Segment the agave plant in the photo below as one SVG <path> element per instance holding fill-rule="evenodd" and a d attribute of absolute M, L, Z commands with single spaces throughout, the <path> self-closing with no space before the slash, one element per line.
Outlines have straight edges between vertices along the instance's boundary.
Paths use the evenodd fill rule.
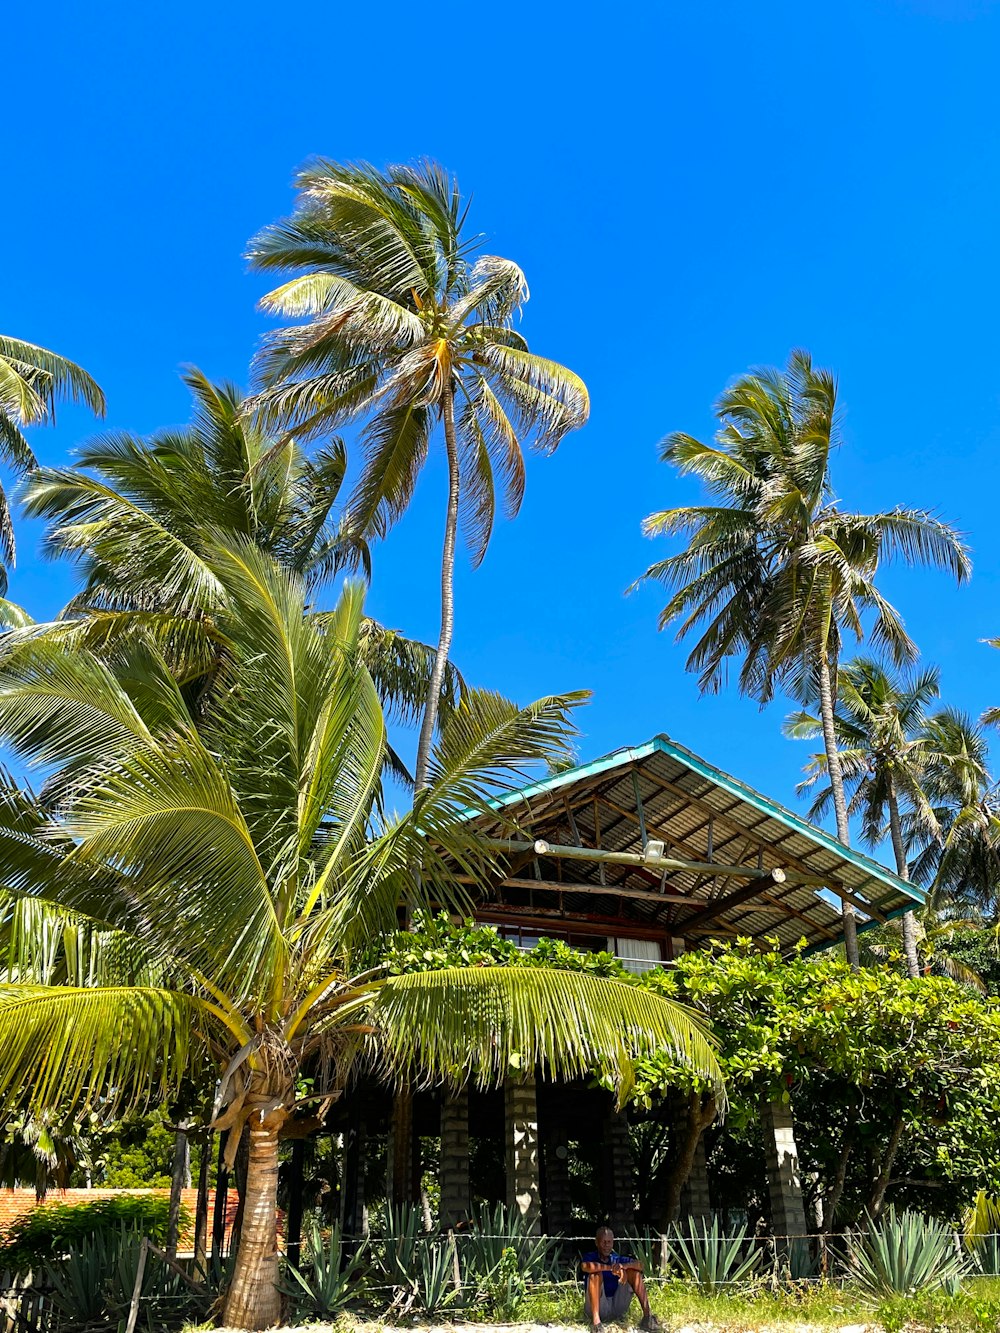
<path fill-rule="evenodd" d="M 733 1235 L 727 1236 L 722 1233 L 718 1217 L 714 1217 L 711 1226 L 698 1227 L 691 1218 L 685 1228 L 675 1223 L 668 1234 L 667 1251 L 670 1262 L 679 1270 L 683 1277 L 704 1292 L 712 1292 L 721 1287 L 735 1285 L 753 1273 L 759 1265 L 760 1257 L 756 1250 L 747 1251 L 747 1230 L 743 1226 Z"/>
<path fill-rule="evenodd" d="M 444 1241 L 427 1239 L 421 1246 L 417 1279 L 419 1304 L 426 1315 L 435 1315 L 460 1301 L 463 1294 L 462 1280 L 456 1281 L 457 1254 L 454 1240 L 450 1238 Z"/>
<path fill-rule="evenodd" d="M 543 1280 L 551 1275 L 549 1262 L 550 1240 L 534 1233 L 529 1220 L 522 1216 L 517 1209 L 509 1209 L 498 1202 L 495 1206 L 483 1206 L 474 1212 L 473 1229 L 461 1238 L 461 1253 L 464 1270 L 472 1281 L 484 1279 L 501 1265 L 505 1252 L 512 1251 L 516 1257 L 519 1270 L 530 1280 Z"/>
<path fill-rule="evenodd" d="M 663 1258 L 663 1242 L 660 1234 L 647 1228 L 644 1232 L 637 1234 L 634 1238 L 622 1243 L 621 1250 L 632 1255 L 642 1263 L 643 1271 L 647 1274 L 657 1273 L 661 1269 Z"/>
<path fill-rule="evenodd" d="M 955 1234 L 946 1224 L 910 1211 L 898 1213 L 891 1206 L 879 1221 L 871 1223 L 867 1232 L 852 1238 L 848 1246 L 847 1274 L 864 1295 L 874 1300 L 892 1296 L 911 1296 L 923 1291 L 944 1288 L 953 1292 L 969 1269 L 968 1261 L 957 1245 Z"/>
<path fill-rule="evenodd" d="M 342 1312 L 356 1292 L 358 1280 L 367 1266 L 367 1242 L 362 1242 L 350 1256 L 345 1253 L 340 1226 L 334 1226 L 325 1238 L 319 1225 L 314 1218 L 308 1238 L 309 1264 L 305 1271 L 290 1263 L 286 1263 L 286 1270 L 294 1283 L 285 1285 L 284 1290 L 294 1303 L 296 1318 L 311 1316 L 324 1319 L 333 1319 Z"/>

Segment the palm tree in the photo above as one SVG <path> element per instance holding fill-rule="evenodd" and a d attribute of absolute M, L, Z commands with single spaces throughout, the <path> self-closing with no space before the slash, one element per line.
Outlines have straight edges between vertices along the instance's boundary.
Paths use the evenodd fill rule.
<path fill-rule="evenodd" d="M 508 517 L 518 513 L 525 485 L 522 443 L 527 438 L 542 451 L 554 451 L 564 435 L 585 423 L 590 407 L 584 382 L 562 366 L 532 353 L 512 324 L 529 292 L 517 264 L 489 254 L 470 260 L 479 240 L 463 234 L 468 212 L 455 180 L 433 161 L 379 171 L 368 165 L 344 165 L 320 159 L 299 173 L 294 215 L 264 229 L 249 245 L 253 268 L 297 275 L 262 299 L 264 310 L 307 321 L 270 336 L 257 363 L 266 389 L 257 406 L 268 425 L 295 426 L 301 439 L 359 419 L 364 465 L 351 501 L 351 526 L 366 538 L 382 537 L 409 505 L 436 427 L 442 429 L 449 480 L 441 574 L 441 628 L 419 736 L 415 776 L 418 791 L 428 780 L 432 741 L 454 626 L 454 560 L 459 519 L 462 515 L 474 565 L 484 557 L 495 517 L 498 488 Z"/>
<path fill-rule="evenodd" d="M 363 604 L 361 587 L 349 584 L 334 611 L 321 622 L 306 614 L 306 582 L 244 540 L 220 547 L 209 563 L 224 593 L 216 616 L 226 661 L 195 712 L 153 641 L 121 640 L 107 654 L 45 635 L 20 639 L 0 661 L 0 738 L 46 777 L 39 802 L 11 789 L 0 804 L 6 936 L 25 903 L 39 929 L 18 929 L 1 941 L 15 978 L 0 986 L 0 1099 L 20 1098 L 30 1112 L 101 1104 L 111 1115 L 167 1092 L 206 1048 L 221 1072 L 214 1127 L 228 1129 L 233 1150 L 246 1124 L 250 1141 L 242 1238 L 222 1317 L 231 1326 L 262 1329 L 279 1321 L 276 1198 L 278 1139 L 295 1113 L 341 1096 L 360 1061 L 399 1081 L 422 1075 L 488 1084 L 504 1076 L 515 1056 L 568 1075 L 598 1070 L 627 1094 L 634 1057 L 667 1046 L 692 1067 L 719 1078 L 712 1045 L 696 1018 L 680 1007 L 620 981 L 532 969 L 474 968 L 388 977 L 374 964 L 403 900 L 464 907 L 454 871 L 477 878 L 497 869 L 462 813 L 508 785 L 522 765 L 546 761 L 565 747 L 568 712 L 581 696 L 552 697 L 521 710 L 492 694 L 466 691 L 433 750 L 427 784 L 406 814 L 388 822 L 381 816 L 386 724 L 376 689 L 359 650 Z M 95 983 L 52 969 L 50 944 L 63 921 L 88 923 L 99 964 Z"/>
<path fill-rule="evenodd" d="M 675 591 L 660 615 L 660 627 L 679 622 L 678 639 L 703 626 L 687 662 L 705 690 L 720 688 L 730 657 L 741 657 L 740 691 L 766 704 L 780 685 L 791 684 L 794 695 L 818 699 L 838 839 L 849 846 L 850 829 L 835 730 L 838 666 L 845 633 L 863 640 L 867 616 L 871 618 L 871 638 L 899 667 L 913 661 L 917 653 L 896 610 L 883 597 L 876 582 L 881 562 L 892 557 L 946 568 L 961 582 L 971 573 L 968 551 L 956 531 L 927 511 L 902 508 L 870 515 L 843 511 L 833 492 L 830 465 L 839 434 L 836 380 L 829 371 L 815 369 L 807 351 L 794 351 L 784 371 L 769 367 L 743 376 L 724 392 L 715 409 L 720 425 L 713 446 L 678 432 L 665 438 L 661 457 L 702 481 L 715 503 L 669 509 L 649 516 L 643 527 L 648 535 L 687 536 L 686 549 L 652 565 L 639 581 L 654 580 Z M 853 967 L 858 960 L 854 910 L 843 900 L 845 947 Z"/>
<path fill-rule="evenodd" d="M 73 1172 L 83 1167 L 89 1177 L 91 1167 L 90 1146 L 81 1126 L 71 1121 L 62 1121 L 44 1114 L 38 1116 L 22 1113 L 10 1118 L 4 1128 L 4 1136 L 0 1143 L 0 1187 L 10 1190 L 29 1184 L 34 1187 L 37 1201 L 41 1202 L 52 1187 L 64 1190 L 69 1187 Z"/>
<path fill-rule="evenodd" d="M 50 555 L 68 557 L 82 570 L 83 586 L 52 631 L 92 643 L 135 632 L 154 634 L 184 685 L 194 693 L 218 664 L 218 644 L 213 627 L 222 591 L 210 560 L 220 535 L 249 541 L 287 568 L 303 576 L 314 595 L 340 569 L 369 566 L 366 544 L 345 529 L 336 513 L 347 464 L 343 443 L 336 438 L 309 459 L 292 440 L 281 450 L 247 415 L 243 393 L 233 384 L 215 384 L 194 367 L 183 375 L 195 406 L 190 427 L 158 431 L 148 438 L 117 431 L 85 446 L 75 467 L 37 468 L 26 483 L 24 502 L 27 515 L 50 521 L 45 544 Z M 411 721 L 420 714 L 434 662 L 433 650 L 367 618 L 360 635 L 365 659 L 385 702 L 399 720 Z M 11 627 L 26 628 L 31 620 L 8 602 L 0 618 Z M 457 672 L 448 671 L 443 692 L 446 705 L 452 707 L 461 684 Z"/>
<path fill-rule="evenodd" d="M 22 340 L 0 335 L 0 457 L 20 475 L 36 466 L 35 457 L 22 428 L 54 421 L 57 404 L 66 399 L 83 403 L 98 416 L 104 415 L 106 405 L 103 393 L 94 380 L 78 365 L 50 351 Z M 14 565 L 16 550 L 14 533 L 6 496 L 0 487 L 0 595 L 7 589 L 7 567 Z"/>
<path fill-rule="evenodd" d="M 935 828 L 923 820 L 903 819 L 913 878 L 930 885 L 932 908 L 949 916 L 979 916 L 995 921 L 1000 919 L 1000 798 L 988 769 L 988 746 L 984 728 L 959 710 L 945 709 L 928 717 L 922 733 L 929 757 L 924 777 L 924 787 L 932 810 Z"/>
<path fill-rule="evenodd" d="M 849 799 L 848 814 L 860 816 L 863 840 L 873 849 L 880 845 L 888 828 L 898 876 L 907 881 L 910 877 L 902 820 L 903 808 L 909 811 L 913 828 L 920 822 L 933 834 L 938 828 L 923 783 L 931 757 L 925 711 L 929 702 L 939 696 L 939 672 L 934 666 L 909 677 L 892 672 L 870 658 L 858 658 L 840 668 L 834 726 L 841 769 Z M 907 911 L 901 921 L 904 954 L 909 975 L 916 978 L 921 972 L 917 949 L 917 925 L 913 911 Z M 785 733 L 795 739 L 811 739 L 822 735 L 822 720 L 807 711 L 793 713 L 786 722 Z M 808 790 L 829 777 L 826 752 L 814 755 L 806 767 L 807 776 L 799 790 Z M 833 793 L 828 781 L 811 804 L 809 818 L 822 817 L 829 809 Z"/>

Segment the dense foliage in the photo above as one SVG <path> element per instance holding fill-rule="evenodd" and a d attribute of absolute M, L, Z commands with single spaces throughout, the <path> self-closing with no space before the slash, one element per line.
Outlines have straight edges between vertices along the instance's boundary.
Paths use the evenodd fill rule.
<path fill-rule="evenodd" d="M 140 1230 L 155 1243 L 162 1245 L 167 1237 L 169 1200 L 162 1196 L 136 1194 L 100 1199 L 77 1205 L 54 1203 L 37 1208 L 12 1224 L 0 1249 L 0 1268 L 8 1268 L 19 1274 L 46 1263 L 77 1247 L 83 1239 L 98 1233 L 129 1227 Z"/>
<path fill-rule="evenodd" d="M 585 954 L 551 939 L 522 954 L 491 927 L 452 926 L 445 915 L 418 918 L 415 931 L 400 933 L 388 953 L 391 969 L 407 970 L 456 965 L 544 966 L 612 975 L 684 1003 L 711 1020 L 729 1098 L 723 1126 L 709 1136 L 725 1135 L 727 1165 L 717 1181 L 722 1206 L 728 1194 L 747 1204 L 747 1180 L 739 1161 L 746 1157 L 759 1171 L 760 1155 L 755 1133 L 763 1101 L 780 1100 L 792 1106 L 808 1195 L 817 1212 L 839 1227 L 890 1200 L 954 1218 L 981 1186 L 994 1193 L 1000 1188 L 1000 1003 L 943 975 L 911 979 L 888 965 L 876 965 L 857 972 L 831 953 L 783 957 L 748 940 L 685 954 L 673 965 L 633 978 L 610 953 Z M 634 1118 L 648 1120 L 637 1128 L 636 1149 L 654 1175 L 647 1220 L 658 1221 L 657 1189 L 666 1189 L 673 1156 L 676 1094 L 708 1094 L 707 1084 L 666 1050 L 639 1062 L 632 1100 Z M 650 1148 L 648 1124 L 661 1123 L 660 1144 Z M 763 1207 L 762 1178 L 757 1189 Z"/>

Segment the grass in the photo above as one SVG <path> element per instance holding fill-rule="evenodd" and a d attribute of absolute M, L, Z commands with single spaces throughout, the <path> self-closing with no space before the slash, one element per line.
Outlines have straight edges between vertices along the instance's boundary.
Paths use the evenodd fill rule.
<path fill-rule="evenodd" d="M 671 1282 L 651 1288 L 651 1305 L 666 1329 L 673 1332 L 696 1325 L 700 1333 L 800 1333 L 858 1326 L 883 1329 L 885 1333 L 997 1333 L 1000 1328 L 1000 1278 L 967 1281 L 957 1297 L 934 1292 L 886 1301 L 876 1306 L 848 1288 L 819 1283 L 774 1292 L 764 1285 L 744 1285 L 735 1291 L 711 1295 L 701 1293 L 686 1284 Z M 582 1297 L 576 1287 L 549 1287 L 531 1292 L 519 1306 L 516 1317 L 502 1322 L 506 1325 L 561 1327 L 584 1333 L 581 1317 Z M 334 1324 L 299 1325 L 304 1333 L 383 1333 L 385 1322 L 344 1317 Z M 453 1321 L 407 1318 L 404 1326 L 426 1330 L 472 1324 L 466 1312 L 457 1311 Z M 194 1333 L 194 1326 L 183 1333 Z"/>

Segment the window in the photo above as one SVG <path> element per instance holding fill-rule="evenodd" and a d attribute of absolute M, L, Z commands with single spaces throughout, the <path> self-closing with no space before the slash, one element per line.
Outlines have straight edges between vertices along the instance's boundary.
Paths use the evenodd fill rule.
<path fill-rule="evenodd" d="M 658 940 L 641 940 L 624 937 L 609 937 L 607 946 L 609 951 L 615 954 L 629 972 L 640 974 L 660 965 L 662 961 L 662 949 Z"/>

